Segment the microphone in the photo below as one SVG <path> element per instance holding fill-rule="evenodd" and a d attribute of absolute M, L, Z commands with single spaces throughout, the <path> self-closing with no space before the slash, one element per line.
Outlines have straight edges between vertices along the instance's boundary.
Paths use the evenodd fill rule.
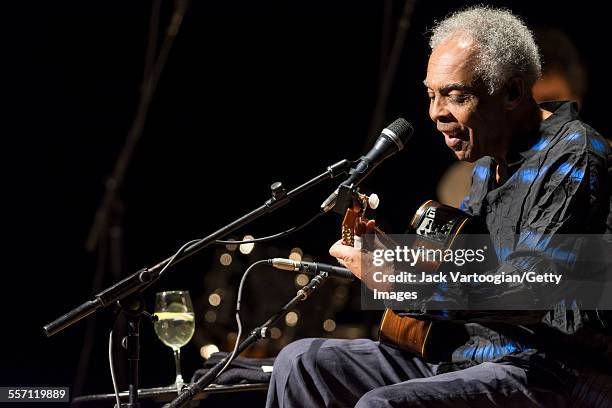
<path fill-rule="evenodd" d="M 321 212 L 327 212 L 333 208 L 339 193 L 340 186 L 355 187 L 367 177 L 372 170 L 384 160 L 401 150 L 413 134 L 413 127 L 409 122 L 402 118 L 398 118 L 381 132 L 372 149 L 366 155 L 361 157 L 355 167 L 351 169 L 349 178 L 340 185 L 321 205 Z"/>
<path fill-rule="evenodd" d="M 323 263 L 295 261 L 290 259 L 278 258 L 268 259 L 268 263 L 275 268 L 284 270 L 305 272 L 306 274 L 315 275 L 321 272 L 327 272 L 332 277 L 349 280 L 354 280 L 355 278 L 353 274 L 348 269 Z"/>

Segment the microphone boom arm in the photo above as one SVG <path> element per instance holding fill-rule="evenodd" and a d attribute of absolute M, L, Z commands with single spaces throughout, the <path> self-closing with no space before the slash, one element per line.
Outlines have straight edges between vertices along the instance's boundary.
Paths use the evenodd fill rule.
<path fill-rule="evenodd" d="M 288 203 L 294 197 L 308 190 L 326 179 L 331 179 L 347 172 L 351 162 L 345 159 L 327 167 L 325 172 L 286 193 L 283 188 L 273 188 L 272 197 L 259 207 L 184 249 L 181 253 L 174 257 L 169 257 L 153 266 L 148 268 L 143 268 L 95 295 L 93 299 L 89 300 L 44 326 L 43 329 L 47 337 L 51 336 L 72 325 L 95 312 L 99 309 L 104 308 L 135 293 L 141 292 L 160 277 L 160 273 L 171 260 L 173 265 L 192 256 L 217 240 L 250 223 L 267 213 L 272 212 Z"/>

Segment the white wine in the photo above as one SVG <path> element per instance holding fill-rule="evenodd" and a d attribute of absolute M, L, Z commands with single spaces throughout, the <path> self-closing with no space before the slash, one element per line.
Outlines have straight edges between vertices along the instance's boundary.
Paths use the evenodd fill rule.
<path fill-rule="evenodd" d="M 181 374 L 180 361 L 180 348 L 187 344 L 193 336 L 195 329 L 195 321 L 191 299 L 188 291 L 164 291 L 156 294 L 155 309 L 155 313 L 157 320 L 154 324 L 154 330 L 159 339 L 167 346 L 173 349 L 176 372 L 176 377 L 173 385 L 179 392 L 184 382 Z"/>
<path fill-rule="evenodd" d="M 194 312 L 156 312 L 158 319 L 154 324 L 155 333 L 162 342 L 173 349 L 177 349 L 188 343 L 194 334 L 195 327 Z"/>

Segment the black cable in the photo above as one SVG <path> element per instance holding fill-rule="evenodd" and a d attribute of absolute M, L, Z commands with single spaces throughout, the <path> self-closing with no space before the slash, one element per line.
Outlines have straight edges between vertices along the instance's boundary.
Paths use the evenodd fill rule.
<path fill-rule="evenodd" d="M 168 268 L 169 268 L 176 258 L 178 256 L 188 247 L 196 243 L 201 241 L 201 239 L 195 239 L 189 241 L 181 246 L 170 259 L 162 269 L 159 273 L 158 277 L 160 277 L 161 278 Z"/>
<path fill-rule="evenodd" d="M 283 237 L 290 234 L 298 231 L 304 228 L 314 221 L 320 216 L 325 213 L 319 212 L 316 215 L 301 225 L 294 227 L 288 229 L 282 232 L 268 236 L 251 240 L 236 241 L 230 240 L 216 240 L 215 243 L 218 244 L 238 244 L 255 243 L 268 241 L 274 239 Z"/>
<path fill-rule="evenodd" d="M 318 212 L 317 214 L 302 224 L 279 233 L 264 237 L 251 240 L 239 241 L 228 241 L 218 240 L 214 243 L 221 244 L 237 244 L 261 242 L 269 241 L 270 240 L 283 237 L 300 230 L 304 228 L 314 221 L 324 213 Z M 196 239 L 189 241 L 181 246 L 164 266 L 157 276 L 161 278 L 179 255 L 188 247 L 201 241 L 203 239 Z"/>
<path fill-rule="evenodd" d="M 240 307 L 242 295 L 244 284 L 248 275 L 252 269 L 256 266 L 264 263 L 267 264 L 269 260 L 260 260 L 250 265 L 245 272 L 242 277 L 240 282 L 237 296 L 236 311 L 235 315 L 238 329 L 237 335 L 234 347 L 232 352 L 227 362 L 224 366 L 219 372 L 216 376 L 217 379 L 226 369 L 230 365 L 234 358 L 236 354 L 239 345 L 242 332 L 242 325 L 240 317 Z"/>

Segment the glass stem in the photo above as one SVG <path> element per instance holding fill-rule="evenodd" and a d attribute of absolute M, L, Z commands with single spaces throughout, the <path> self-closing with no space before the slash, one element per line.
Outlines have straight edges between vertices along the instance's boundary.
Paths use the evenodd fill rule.
<path fill-rule="evenodd" d="M 180 348 L 173 348 L 175 364 L 176 368 L 176 375 L 175 384 L 183 384 L 183 379 L 181 374 L 180 357 Z"/>

